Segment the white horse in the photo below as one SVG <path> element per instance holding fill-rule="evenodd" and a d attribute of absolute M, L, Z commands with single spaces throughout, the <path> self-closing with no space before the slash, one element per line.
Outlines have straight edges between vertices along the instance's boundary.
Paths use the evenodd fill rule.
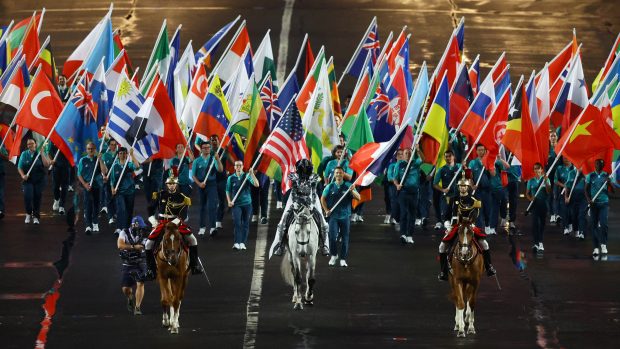
<path fill-rule="evenodd" d="M 314 277 L 316 262 L 316 255 L 318 247 L 319 230 L 313 218 L 312 212 L 309 207 L 302 205 L 296 206 L 292 211 L 294 218 L 288 230 L 288 241 L 287 250 L 281 264 L 281 273 L 284 279 L 289 285 L 293 287 L 293 295 L 292 300 L 295 310 L 299 310 L 303 309 L 302 302 L 308 305 L 313 305 L 313 287 L 315 283 Z M 305 287 L 305 297 L 301 296 Z M 305 280 L 302 279 L 305 268 Z"/>

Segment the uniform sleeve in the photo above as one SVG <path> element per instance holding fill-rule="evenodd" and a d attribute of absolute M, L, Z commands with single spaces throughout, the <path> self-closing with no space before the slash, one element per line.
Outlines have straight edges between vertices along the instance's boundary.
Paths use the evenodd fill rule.
<path fill-rule="evenodd" d="M 445 167 L 442 167 L 438 170 L 437 170 L 434 176 L 433 183 L 434 185 L 438 185 L 441 179 L 442 172 L 444 168 Z"/>
<path fill-rule="evenodd" d="M 324 188 L 322 193 L 322 197 L 326 197 L 328 195 L 330 187 L 331 187 L 331 183 L 329 184 Z"/>
<path fill-rule="evenodd" d="M 232 183 L 231 178 L 232 180 L 232 175 L 227 178 L 226 189 L 226 193 L 231 194 L 232 194 Z"/>
<path fill-rule="evenodd" d="M 83 165 L 83 158 L 81 158 L 78 163 L 77 170 L 77 175 L 82 176 L 81 173 L 82 175 Z"/>

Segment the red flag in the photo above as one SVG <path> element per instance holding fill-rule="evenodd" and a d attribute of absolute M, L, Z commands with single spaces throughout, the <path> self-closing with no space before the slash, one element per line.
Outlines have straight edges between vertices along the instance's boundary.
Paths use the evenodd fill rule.
<path fill-rule="evenodd" d="M 494 168 L 496 158 L 499 153 L 499 143 L 505 131 L 509 111 L 510 97 L 509 90 L 506 90 L 492 114 L 490 118 L 486 121 L 486 126 L 480 131 L 482 134 L 479 140 L 479 143 L 484 145 L 487 150 L 485 157 L 482 160 L 484 166 L 489 170 Z"/>
<path fill-rule="evenodd" d="M 38 35 L 37 24 L 38 21 L 31 21 L 31 22 L 27 29 L 22 42 L 23 52 L 26 57 L 26 62 L 28 67 L 37 59 L 37 55 L 40 49 L 40 44 Z"/>
<path fill-rule="evenodd" d="M 16 124 L 45 136 L 50 134 L 63 108 L 63 104 L 53 85 L 47 76 L 43 72 L 39 71 L 34 78 L 29 91 L 21 108 L 17 113 L 15 120 Z M 57 145 L 64 143 L 60 137 L 54 133 L 51 138 L 52 142 Z"/>

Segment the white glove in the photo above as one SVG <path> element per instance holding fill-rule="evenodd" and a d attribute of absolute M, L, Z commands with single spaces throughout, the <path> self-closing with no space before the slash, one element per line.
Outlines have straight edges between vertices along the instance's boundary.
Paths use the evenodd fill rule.
<path fill-rule="evenodd" d="M 148 220 L 154 229 L 158 224 L 158 222 L 156 218 L 154 217 L 156 216 L 150 216 L 148 219 Z"/>
<path fill-rule="evenodd" d="M 178 226 L 180 225 L 181 221 L 178 217 L 176 218 L 173 220 L 172 219 L 172 223 L 176 224 Z"/>

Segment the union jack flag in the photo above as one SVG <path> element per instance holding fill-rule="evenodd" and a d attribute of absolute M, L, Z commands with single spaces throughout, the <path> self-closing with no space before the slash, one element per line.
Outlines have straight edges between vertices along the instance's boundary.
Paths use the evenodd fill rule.
<path fill-rule="evenodd" d="M 268 117 L 269 123 L 269 129 L 273 129 L 275 127 L 282 115 L 282 111 L 280 107 L 278 98 L 276 88 L 273 84 L 270 73 L 268 74 L 264 81 L 264 82 L 260 89 L 260 97 L 263 104 Z"/>
<path fill-rule="evenodd" d="M 71 101 L 82 115 L 86 124 L 88 124 L 92 118 L 95 123 L 97 120 L 97 111 L 98 107 L 97 103 L 93 100 L 93 96 L 90 90 L 91 86 L 92 78 L 87 72 L 84 77 L 81 81 L 77 86 L 74 95 L 71 100 Z"/>
<path fill-rule="evenodd" d="M 385 117 L 389 119 L 386 121 L 390 124 L 393 123 L 391 119 L 391 113 L 389 113 L 390 107 L 390 100 L 387 94 L 383 90 L 382 86 L 378 86 L 376 90 L 374 98 L 371 101 L 369 106 L 373 109 L 377 120 L 380 120 Z"/>
<path fill-rule="evenodd" d="M 368 33 L 366 38 L 362 46 L 363 50 L 370 51 L 371 53 L 371 59 L 374 65 L 376 61 L 380 48 L 380 42 L 378 39 L 378 35 L 377 33 L 378 27 L 375 22 L 371 29 Z"/>

